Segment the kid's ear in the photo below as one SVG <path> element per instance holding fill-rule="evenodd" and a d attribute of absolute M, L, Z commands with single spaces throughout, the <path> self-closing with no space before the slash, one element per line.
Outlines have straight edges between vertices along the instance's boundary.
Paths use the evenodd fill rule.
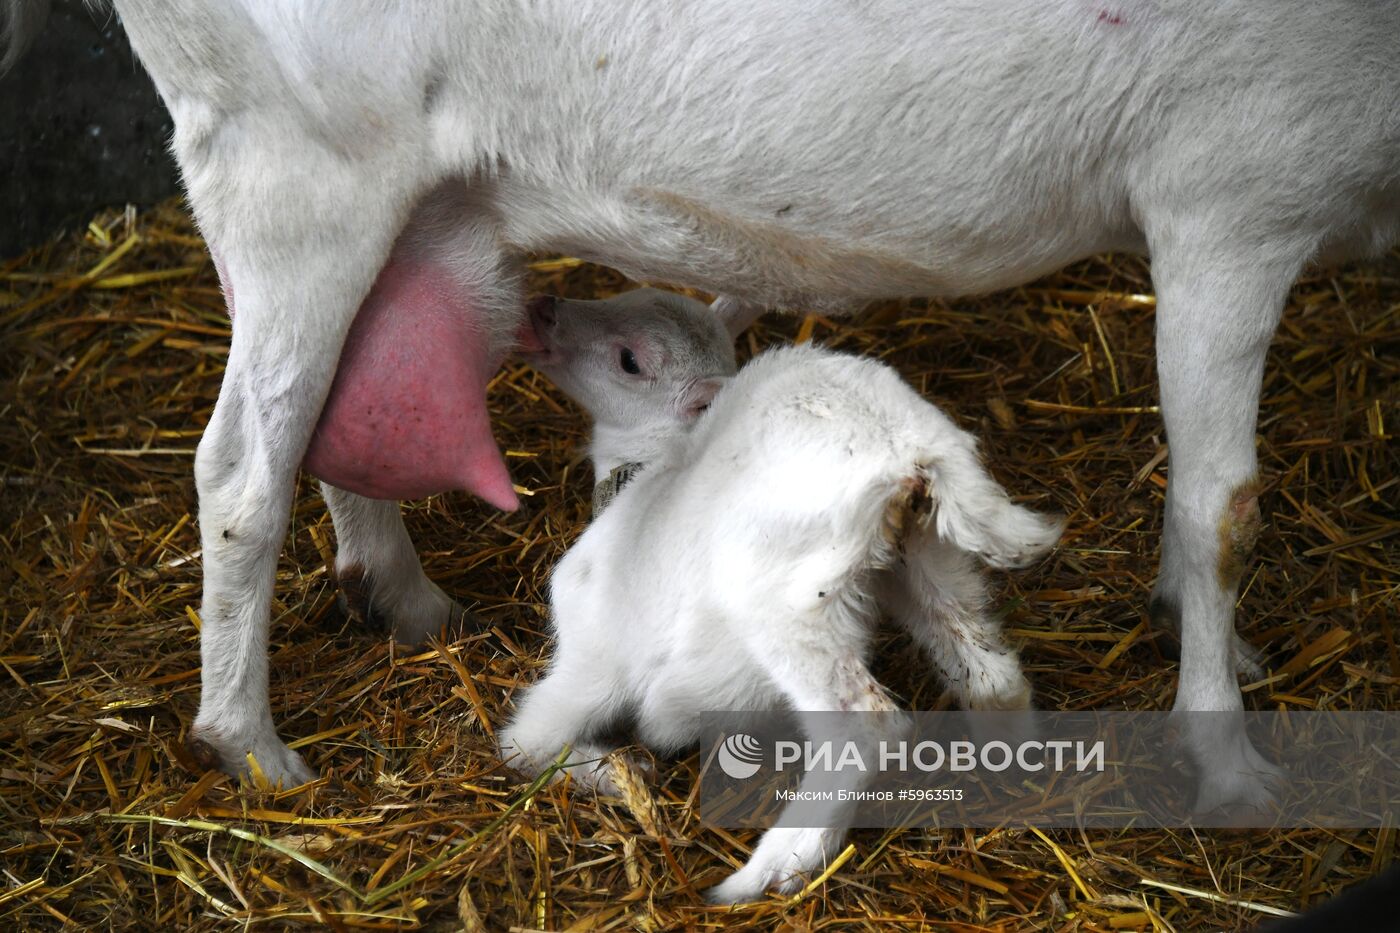
<path fill-rule="evenodd" d="M 681 419 L 688 421 L 697 417 L 706 410 L 716 395 L 728 380 L 724 377 L 715 376 L 699 379 L 693 382 L 682 391 L 676 402 L 676 410 Z"/>
<path fill-rule="evenodd" d="M 730 296 L 720 296 L 710 305 L 711 311 L 719 316 L 731 338 L 736 339 L 764 313 L 763 308 L 745 304 Z"/>

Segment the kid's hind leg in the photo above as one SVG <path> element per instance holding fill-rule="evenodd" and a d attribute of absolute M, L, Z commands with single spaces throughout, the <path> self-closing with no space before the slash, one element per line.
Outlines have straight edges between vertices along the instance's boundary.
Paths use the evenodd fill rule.
<path fill-rule="evenodd" d="M 862 599 L 846 599 L 838 591 L 823 596 L 815 606 L 752 627 L 749 649 L 797 713 L 809 743 L 831 742 L 835 748 L 856 747 L 864 761 L 874 761 L 881 741 L 894 742 L 907 730 L 908 720 L 869 671 L 865 661 L 874 608 Z M 798 816 L 790 803 L 773 828 L 766 832 L 743 867 L 705 895 L 712 903 L 737 903 L 756 900 L 771 886 L 785 892 L 795 891 L 807 877 L 823 869 L 839 851 L 849 829 L 854 803 L 833 802 L 825 804 L 806 804 Z M 805 774 L 799 790 L 810 800 L 820 800 L 823 794 L 858 790 L 867 784 L 870 774 L 814 770 Z"/>
<path fill-rule="evenodd" d="M 931 530 L 918 529 L 908 537 L 904 564 L 893 569 L 886 582 L 884 608 L 926 650 L 963 706 L 973 710 L 1029 710 L 1032 692 L 1016 652 L 1005 643 L 999 622 L 988 615 L 986 585 L 971 556 L 938 538 Z"/>

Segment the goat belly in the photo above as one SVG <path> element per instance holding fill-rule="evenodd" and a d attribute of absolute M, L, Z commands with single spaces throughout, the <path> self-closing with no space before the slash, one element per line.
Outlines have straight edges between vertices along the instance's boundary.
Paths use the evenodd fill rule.
<path fill-rule="evenodd" d="M 428 264 L 393 261 L 385 268 L 358 313 L 343 348 L 334 381 L 303 463 L 308 472 L 337 487 L 374 499 L 410 499 L 457 489 L 465 490 L 504 510 L 519 505 L 502 457 L 491 431 L 485 396 L 486 384 L 502 362 L 504 350 L 491 347 L 480 310 L 444 270 Z"/>

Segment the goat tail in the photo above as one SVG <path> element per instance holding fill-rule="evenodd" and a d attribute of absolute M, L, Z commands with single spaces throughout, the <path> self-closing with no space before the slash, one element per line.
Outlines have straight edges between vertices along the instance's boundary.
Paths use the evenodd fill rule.
<path fill-rule="evenodd" d="M 0 75 L 7 73 L 21 57 L 42 27 L 47 17 L 50 0 L 0 0 Z"/>
<path fill-rule="evenodd" d="M 978 557 L 991 566 L 1005 569 L 1026 567 L 1049 552 L 1061 536 L 1065 523 L 1062 517 L 1042 514 L 1013 503 L 1005 489 L 986 471 L 971 443 L 950 445 L 941 443 L 920 462 L 914 474 L 905 480 L 889 506 L 923 525 L 932 525 L 938 537 Z M 906 516 L 892 521 L 887 510 L 886 526 L 902 530 L 909 520 Z"/>

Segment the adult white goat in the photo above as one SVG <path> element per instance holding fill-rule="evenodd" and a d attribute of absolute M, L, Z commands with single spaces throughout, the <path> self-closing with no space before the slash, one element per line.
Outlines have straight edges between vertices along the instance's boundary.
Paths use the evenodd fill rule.
<path fill-rule="evenodd" d="M 1355 0 L 538 0 L 419 0 L 411 4 L 269 0 L 115 0 L 120 17 L 175 120 L 174 154 L 237 316 L 221 395 L 195 460 L 204 566 L 202 698 L 192 732 L 207 761 L 238 772 L 252 752 L 272 779 L 300 782 L 312 773 L 277 737 L 268 700 L 266 644 L 273 581 L 299 463 L 321 475 L 339 539 L 338 572 L 351 577 L 409 641 L 445 622 L 453 605 L 422 573 L 391 499 L 460 485 L 505 508 L 516 502 L 486 419 L 483 388 L 521 321 L 516 250 L 558 250 L 604 262 L 634 276 L 726 293 L 750 308 L 855 306 L 881 296 L 962 294 L 1013 285 L 1099 250 L 1150 251 L 1157 299 L 1158 370 L 1171 459 L 1164 546 L 1154 605 L 1182 629 L 1178 710 L 1241 710 L 1236 669 L 1250 662 L 1233 629 L 1235 593 L 1259 522 L 1254 431 L 1264 357 L 1291 282 L 1307 262 L 1376 253 L 1400 232 L 1400 4 Z M 1190 720 L 1184 734 L 1205 774 L 1202 805 L 1254 796 L 1260 760 L 1241 728 L 1208 728 Z M 43 0 L 2 0 L 12 49 L 22 43 Z"/>

